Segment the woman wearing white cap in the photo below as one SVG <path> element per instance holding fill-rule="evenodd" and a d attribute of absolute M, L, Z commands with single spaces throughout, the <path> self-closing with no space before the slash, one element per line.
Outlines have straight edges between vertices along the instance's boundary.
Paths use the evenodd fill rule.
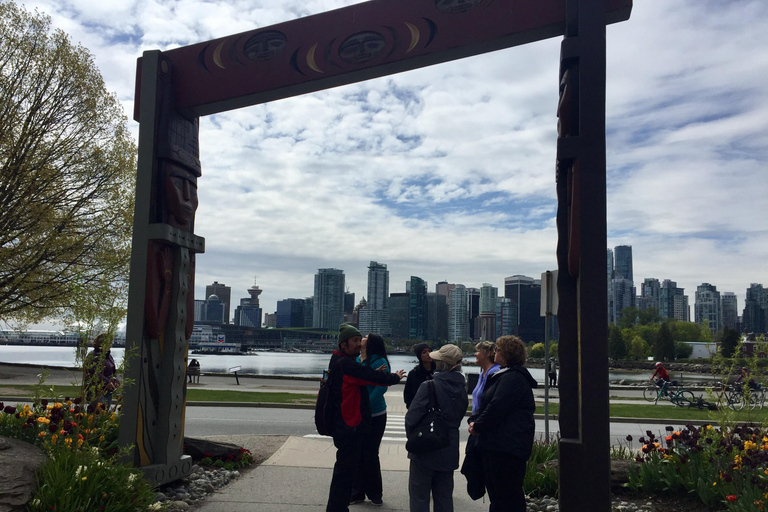
<path fill-rule="evenodd" d="M 447 447 L 424 453 L 409 453 L 410 464 L 409 481 L 410 512 L 430 512 L 430 494 L 434 505 L 433 512 L 453 512 L 453 472 L 459 465 L 459 427 L 468 407 L 468 399 L 465 387 L 465 379 L 461 371 L 462 351 L 457 345 L 445 345 L 438 350 L 430 352 L 429 356 L 435 362 L 436 371 L 432 380 L 442 417 L 450 428 L 450 443 Z M 429 381 L 421 384 L 405 416 L 406 432 L 412 431 L 429 407 Z"/>

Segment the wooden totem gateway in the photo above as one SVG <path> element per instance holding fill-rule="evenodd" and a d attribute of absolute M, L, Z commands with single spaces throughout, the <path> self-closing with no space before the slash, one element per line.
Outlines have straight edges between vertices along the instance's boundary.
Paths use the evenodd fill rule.
<path fill-rule="evenodd" d="M 198 148 L 198 117 L 325 89 L 563 35 L 561 60 L 557 166 L 558 216 L 558 274 L 561 377 L 560 507 L 564 512 L 588 503 L 596 510 L 610 510 L 606 278 L 603 260 L 607 243 L 605 218 L 605 24 L 629 19 L 632 0 L 373 0 L 344 8 L 165 52 L 147 51 L 139 61 L 134 118 L 140 122 L 138 169 L 126 346 L 139 354 L 130 363 L 128 377 L 134 381 L 125 394 L 120 430 L 120 445 L 133 447 L 133 463 L 143 468 L 147 477 L 161 484 L 187 475 L 192 464 L 183 454 L 183 438 L 187 352 L 192 323 L 195 254 L 203 252 L 204 240 L 193 233 L 197 180 L 201 175 Z M 583 379 L 580 368 L 589 368 L 589 377 Z"/>

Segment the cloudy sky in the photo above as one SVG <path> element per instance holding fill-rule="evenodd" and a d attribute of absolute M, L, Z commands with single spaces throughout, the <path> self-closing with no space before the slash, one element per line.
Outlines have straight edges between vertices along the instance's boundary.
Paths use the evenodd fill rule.
<path fill-rule="evenodd" d="M 402 292 L 411 274 L 424 278 L 432 289 L 441 280 L 477 287 L 486 282 L 503 289 L 504 277 L 519 274 L 537 277 L 556 266 L 556 199 L 554 178 L 560 37 L 555 39 L 201 119 L 201 180 L 195 233 L 206 238 L 206 253 L 198 257 L 196 296 L 202 299 L 205 285 L 216 280 L 232 287 L 232 309 L 255 281 L 264 291 L 261 297 L 265 312 L 273 312 L 278 299 L 313 295 L 313 276 L 319 267 L 343 268 L 348 286 L 358 299 L 366 294 L 367 266 L 372 259 L 389 265 L 391 292 Z M 608 246 L 627 244 L 633 246 L 635 286 L 646 277 L 676 280 L 694 302 L 695 287 L 705 281 L 738 295 L 740 313 L 750 282 L 768 283 L 768 31 L 768 3 L 763 0 L 636 0 L 630 21 L 608 27 L 607 102 Z M 170 49 L 358 3 L 354 0 L 141 0 L 17 0 L 29 9 L 37 8 L 92 52 L 109 88 L 132 113 L 136 58 L 145 50 Z M 138 124 L 130 120 L 130 129 L 137 135 Z"/>

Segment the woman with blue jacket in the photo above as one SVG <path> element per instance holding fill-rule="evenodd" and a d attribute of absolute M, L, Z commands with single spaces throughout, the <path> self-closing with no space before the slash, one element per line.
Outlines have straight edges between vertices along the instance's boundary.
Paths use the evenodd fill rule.
<path fill-rule="evenodd" d="M 370 404 L 371 416 L 371 430 L 364 434 L 362 455 L 357 476 L 357 480 L 353 488 L 350 504 L 363 503 L 366 496 L 370 499 L 372 504 L 378 506 L 382 505 L 382 481 L 379 456 L 379 449 L 386 425 L 387 419 L 386 402 L 383 396 L 388 387 L 369 385 L 367 389 Z M 376 334 L 370 333 L 362 339 L 361 354 L 358 359 L 364 365 L 383 372 L 390 373 L 390 367 L 383 338 Z"/>

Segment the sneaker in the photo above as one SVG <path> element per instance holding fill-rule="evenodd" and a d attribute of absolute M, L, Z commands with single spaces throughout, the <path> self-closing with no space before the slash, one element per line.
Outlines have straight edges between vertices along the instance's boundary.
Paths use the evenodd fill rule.
<path fill-rule="evenodd" d="M 371 499 L 371 504 L 375 506 L 382 506 L 383 504 L 383 503 L 382 499 L 378 498 L 380 499 Z"/>
<path fill-rule="evenodd" d="M 349 505 L 353 505 L 363 503 L 365 502 L 365 498 L 363 497 L 354 497 L 350 499 L 349 504 Z"/>

